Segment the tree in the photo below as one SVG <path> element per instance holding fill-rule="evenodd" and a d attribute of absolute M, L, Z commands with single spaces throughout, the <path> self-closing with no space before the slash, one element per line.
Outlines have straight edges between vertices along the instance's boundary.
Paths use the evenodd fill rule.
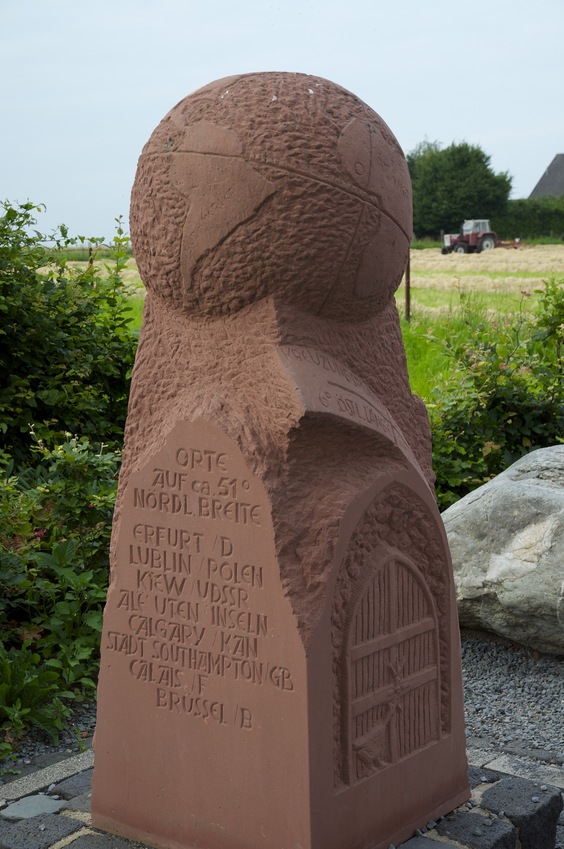
<path fill-rule="evenodd" d="M 476 218 L 487 218 L 494 219 L 505 211 L 511 187 L 511 178 L 507 172 L 495 174 L 490 166 L 490 157 L 478 146 L 470 145 L 464 142 L 442 149 L 440 143 L 424 141 L 408 154 L 407 160 L 413 186 L 414 222 L 414 234 L 418 237 L 430 236 L 435 237 L 443 230 L 447 232 L 457 232 L 465 219 Z"/>

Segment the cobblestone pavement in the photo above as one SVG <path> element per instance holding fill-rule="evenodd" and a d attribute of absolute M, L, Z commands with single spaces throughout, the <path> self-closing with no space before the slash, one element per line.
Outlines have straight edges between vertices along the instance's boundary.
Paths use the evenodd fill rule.
<path fill-rule="evenodd" d="M 468 750 L 470 784 L 473 789 L 471 801 L 437 823 L 431 823 L 397 849 L 458 849 L 463 846 L 472 849 L 503 849 L 521 845 L 530 849 L 564 849 L 564 818 L 561 812 L 564 783 L 564 767 L 543 764 L 533 758 L 501 755 L 472 745 Z M 0 849 L 150 849 L 148 845 L 107 834 L 92 827 L 90 815 L 90 787 L 94 752 L 88 750 L 34 771 L 0 785 Z M 554 838 L 554 822 L 559 821 Z"/>

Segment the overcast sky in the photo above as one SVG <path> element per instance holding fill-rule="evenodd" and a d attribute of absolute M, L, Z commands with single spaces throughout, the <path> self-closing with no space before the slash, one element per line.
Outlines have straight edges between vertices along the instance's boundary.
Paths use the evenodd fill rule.
<path fill-rule="evenodd" d="M 406 153 L 423 140 L 479 144 L 486 152 L 495 171 L 508 171 L 513 179 L 513 197 L 527 197 L 555 155 L 564 152 L 564 0 L 493 0 L 475 3 L 435 0 L 151 0 L 0 0 L 0 199 L 45 203 L 48 212 L 39 218 L 42 231 L 66 222 L 73 234 L 112 236 L 115 216 L 128 214 L 129 196 L 140 151 L 153 129 L 175 103 L 202 85 L 224 76 L 255 71 L 287 70 L 321 75 L 353 91 L 376 110 L 392 129 Z"/>

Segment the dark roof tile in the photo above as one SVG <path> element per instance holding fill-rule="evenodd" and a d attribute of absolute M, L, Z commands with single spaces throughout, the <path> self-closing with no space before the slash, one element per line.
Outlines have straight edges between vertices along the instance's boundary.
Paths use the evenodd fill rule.
<path fill-rule="evenodd" d="M 554 196 L 558 197 L 564 195 L 564 154 L 557 154 L 554 158 L 529 196 L 531 198 L 538 198 L 548 196 Z"/>

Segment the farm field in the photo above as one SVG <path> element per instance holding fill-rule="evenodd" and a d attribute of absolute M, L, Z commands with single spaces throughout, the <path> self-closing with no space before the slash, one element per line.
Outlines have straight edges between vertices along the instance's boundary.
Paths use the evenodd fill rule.
<path fill-rule="evenodd" d="M 405 288 L 403 283 L 395 296 L 402 321 L 402 331 L 412 389 L 429 404 L 434 402 L 438 393 L 449 383 L 456 370 L 456 361 L 452 354 L 457 345 L 473 345 L 488 327 L 492 330 L 502 322 L 520 322 L 525 314 L 534 314 L 540 303 L 539 290 L 543 288 L 543 281 L 555 278 L 564 282 L 564 244 L 511 249 L 499 248 L 479 254 L 458 254 L 442 255 L 439 248 L 411 251 L 411 323 L 405 322 Z"/>
<path fill-rule="evenodd" d="M 460 279 L 476 289 L 489 289 L 495 281 L 501 283 L 504 289 L 513 289 L 518 291 L 523 280 L 536 280 L 540 281 L 548 276 L 564 273 L 564 245 L 552 245 L 524 246 L 517 248 L 498 248 L 478 254 L 454 254 L 442 255 L 439 249 L 416 250 L 411 252 L 411 261 L 412 283 L 427 288 L 431 277 L 437 285 L 441 280 L 445 288 L 449 281 Z"/>
<path fill-rule="evenodd" d="M 456 254 L 442 255 L 439 248 L 411 251 L 411 297 L 412 311 L 419 307 L 429 309 L 451 309 L 459 303 L 461 294 L 480 293 L 479 299 L 484 307 L 503 312 L 511 312 L 521 308 L 530 309 L 534 307 L 535 290 L 540 288 L 544 280 L 554 277 L 564 277 L 564 245 L 540 245 L 506 249 L 500 248 L 478 254 Z M 401 309 L 406 299 L 403 282 L 397 294 L 398 305 Z"/>

